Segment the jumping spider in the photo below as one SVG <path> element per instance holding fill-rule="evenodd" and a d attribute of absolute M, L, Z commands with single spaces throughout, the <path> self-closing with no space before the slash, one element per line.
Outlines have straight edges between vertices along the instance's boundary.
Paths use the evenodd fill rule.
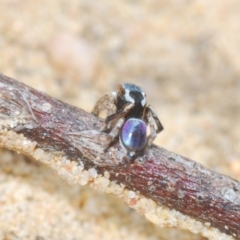
<path fill-rule="evenodd" d="M 128 156 L 131 157 L 138 153 L 143 152 L 147 146 L 151 145 L 157 134 L 163 130 L 163 126 L 151 106 L 147 104 L 146 99 L 146 95 L 141 88 L 133 84 L 124 83 L 118 86 L 118 93 L 113 92 L 112 94 L 106 95 L 99 99 L 92 110 L 92 114 L 98 116 L 101 111 L 107 110 L 107 116 L 105 120 L 105 124 L 101 130 L 104 132 L 108 132 L 112 140 L 105 150 L 107 150 L 117 138 L 119 136 L 120 143 L 126 151 Z M 147 127 L 148 123 L 150 127 L 150 134 L 151 135 L 147 136 Z"/>

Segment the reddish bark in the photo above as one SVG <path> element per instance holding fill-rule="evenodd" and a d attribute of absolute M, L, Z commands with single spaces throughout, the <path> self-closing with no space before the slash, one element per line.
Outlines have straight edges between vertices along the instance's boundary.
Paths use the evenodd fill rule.
<path fill-rule="evenodd" d="M 94 167 L 100 173 L 109 172 L 111 180 L 123 184 L 128 188 L 139 192 L 143 195 L 180 212 L 194 218 L 199 221 L 208 222 L 214 227 L 225 233 L 240 239 L 240 183 L 232 178 L 210 171 L 197 163 L 181 156 L 154 145 L 146 150 L 145 154 L 132 161 L 125 157 L 125 154 L 117 142 L 107 153 L 103 153 L 102 150 L 109 140 L 107 134 L 98 132 L 102 125 L 103 121 L 89 113 L 55 99 L 14 80 L 0 74 L 0 121 L 6 119 L 18 119 L 17 124 L 8 127 L 8 129 L 22 134 L 28 138 L 37 142 L 37 146 L 47 151 L 59 151 L 64 152 L 68 159 L 75 161 L 82 161 L 86 169 Z"/>

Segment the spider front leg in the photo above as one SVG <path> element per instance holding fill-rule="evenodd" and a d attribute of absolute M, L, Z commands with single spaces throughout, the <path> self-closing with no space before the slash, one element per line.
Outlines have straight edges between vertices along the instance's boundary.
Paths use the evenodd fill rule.
<path fill-rule="evenodd" d="M 145 112 L 144 110 L 144 115 L 143 117 L 146 122 L 149 123 L 150 129 L 150 134 L 147 141 L 148 142 L 148 146 L 150 146 L 155 138 L 156 138 L 157 134 L 163 130 L 164 129 L 159 119 L 151 106 L 147 106 Z M 157 128 L 154 127 L 156 126 Z"/>
<path fill-rule="evenodd" d="M 130 110 L 133 106 L 133 104 L 129 104 L 125 106 L 125 108 L 118 111 L 106 117 L 104 126 L 103 126 L 101 130 L 102 132 L 106 132 L 112 129 L 113 129 L 113 128 L 118 120 L 119 119 L 123 117 L 125 117 L 125 116 Z"/>
<path fill-rule="evenodd" d="M 104 149 L 104 152 L 106 152 L 110 146 L 111 146 L 116 142 L 117 138 L 119 135 L 119 133 L 124 123 L 125 118 L 123 117 L 119 119 L 118 119 L 114 126 L 110 132 L 108 136 L 110 137 L 109 145 L 108 143 L 107 145 Z"/>
<path fill-rule="evenodd" d="M 104 111 L 105 109 L 107 112 L 107 116 L 111 115 L 116 112 L 115 99 L 116 101 L 116 93 L 114 92 L 111 94 L 109 94 L 105 95 L 98 100 L 93 109 L 92 112 L 95 116 L 99 116 L 100 112 Z"/>
<path fill-rule="evenodd" d="M 111 138 L 110 143 L 106 146 L 105 151 L 112 145 L 119 135 L 119 133 L 123 125 L 125 120 L 125 116 L 130 110 L 135 105 L 131 104 L 128 104 L 124 109 L 117 112 L 111 115 L 106 118 L 104 127 L 100 130 L 103 131 L 109 131 L 107 130 L 111 129 L 109 136 Z"/>

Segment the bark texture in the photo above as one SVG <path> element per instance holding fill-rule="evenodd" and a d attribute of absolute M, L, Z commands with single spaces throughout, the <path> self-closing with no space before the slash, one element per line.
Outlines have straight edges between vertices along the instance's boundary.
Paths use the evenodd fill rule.
<path fill-rule="evenodd" d="M 70 160 L 83 163 L 86 170 L 93 168 L 97 170 L 98 174 L 103 174 L 107 171 L 110 175 L 110 180 L 119 184 L 123 184 L 129 189 L 138 192 L 144 196 L 150 198 L 156 202 L 176 210 L 197 220 L 202 222 L 207 223 L 223 232 L 240 240 L 240 183 L 232 178 L 213 172 L 205 168 L 201 165 L 189 159 L 166 150 L 158 146 L 154 145 L 146 150 L 143 155 L 134 160 L 128 159 L 120 145 L 117 143 L 104 153 L 104 147 L 109 143 L 109 139 L 108 135 L 99 131 L 103 124 L 103 120 L 75 107 L 69 105 L 31 88 L 8 77 L 0 75 L 0 127 L 18 133 L 37 143 L 36 147 L 40 148 L 47 152 L 54 151 L 58 151 Z"/>

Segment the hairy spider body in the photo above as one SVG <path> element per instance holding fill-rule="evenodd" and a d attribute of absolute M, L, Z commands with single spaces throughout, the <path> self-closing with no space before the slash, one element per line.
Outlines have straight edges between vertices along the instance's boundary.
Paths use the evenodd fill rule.
<path fill-rule="evenodd" d="M 147 106 L 146 95 L 141 88 L 133 84 L 122 83 L 124 84 L 119 85 L 117 93 L 113 92 L 111 95 L 106 95 L 99 99 L 92 111 L 93 114 L 98 116 L 102 110 L 107 110 L 107 116 L 105 120 L 105 124 L 101 131 L 108 132 L 113 142 L 119 135 L 120 142 L 130 157 L 136 153 L 144 151 L 146 146 L 150 146 L 158 133 L 164 129 L 160 121 L 150 105 Z M 149 136 L 147 136 L 147 125 L 149 125 L 151 131 Z M 106 151 L 107 150 L 110 145 L 106 147 Z"/>
<path fill-rule="evenodd" d="M 146 105 L 146 96 L 144 92 L 138 86 L 131 84 L 123 84 L 119 86 L 119 87 L 117 95 L 116 102 L 117 111 L 121 111 L 125 106 L 129 104 L 133 104 L 132 108 L 130 109 L 129 110 L 126 115 L 125 118 L 135 117 L 136 118 L 140 118 L 143 116 L 143 112 Z"/>

